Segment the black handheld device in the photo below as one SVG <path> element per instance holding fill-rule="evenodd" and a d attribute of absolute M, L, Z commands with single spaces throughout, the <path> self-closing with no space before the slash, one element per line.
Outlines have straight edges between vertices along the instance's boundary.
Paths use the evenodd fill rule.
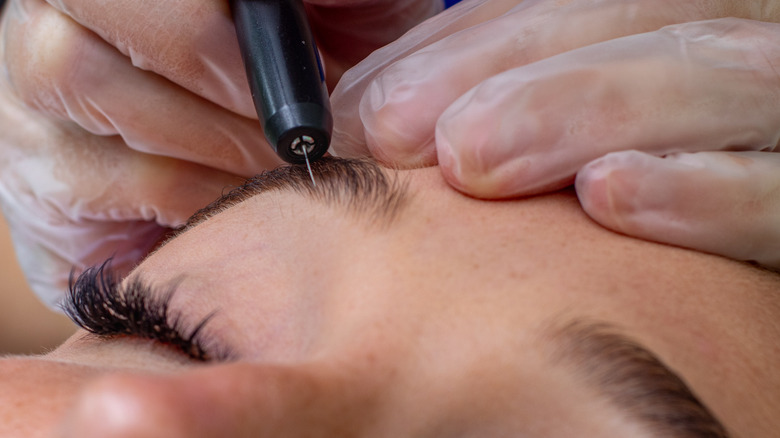
<path fill-rule="evenodd" d="M 297 164 L 319 159 L 327 152 L 330 142 L 333 124 L 327 88 L 324 82 L 324 73 L 309 25 L 302 0 L 230 0 L 230 5 L 254 103 L 267 139 L 280 157 L 287 162 Z"/>

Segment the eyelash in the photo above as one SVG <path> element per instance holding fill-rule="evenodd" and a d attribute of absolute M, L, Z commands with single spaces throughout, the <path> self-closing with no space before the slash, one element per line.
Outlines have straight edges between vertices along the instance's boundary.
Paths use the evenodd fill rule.
<path fill-rule="evenodd" d="M 98 336 L 105 337 L 126 335 L 153 340 L 174 348 L 195 361 L 229 360 L 231 353 L 224 348 L 218 348 L 206 340 L 202 330 L 214 313 L 207 316 L 190 329 L 186 327 L 185 320 L 181 315 L 170 308 L 170 302 L 176 290 L 174 286 L 166 290 L 161 290 L 137 279 L 132 280 L 125 285 L 120 285 L 111 269 L 111 259 L 101 265 L 87 269 L 76 279 L 70 278 L 68 290 L 62 309 L 71 320 L 84 329 Z"/>

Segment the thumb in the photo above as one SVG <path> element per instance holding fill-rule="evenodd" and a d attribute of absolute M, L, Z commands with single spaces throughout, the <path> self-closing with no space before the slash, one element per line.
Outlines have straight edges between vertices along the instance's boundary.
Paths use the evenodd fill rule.
<path fill-rule="evenodd" d="M 628 151 L 609 154 L 586 165 L 577 175 L 575 184 L 579 199 L 588 215 L 603 226 L 619 232 L 645 239 L 686 247 L 739 260 L 749 260 L 773 267 L 780 268 L 780 155 L 767 152 L 707 152 L 674 154 L 661 158 L 635 151 Z"/>

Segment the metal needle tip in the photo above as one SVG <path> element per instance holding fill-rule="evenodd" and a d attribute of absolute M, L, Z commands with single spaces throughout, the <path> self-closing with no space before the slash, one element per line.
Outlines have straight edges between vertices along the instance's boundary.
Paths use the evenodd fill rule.
<path fill-rule="evenodd" d="M 316 183 L 313 174 L 307 152 L 307 147 L 303 146 L 305 147 L 302 147 L 303 153 L 308 171 L 312 182 L 313 186 L 316 187 Z"/>

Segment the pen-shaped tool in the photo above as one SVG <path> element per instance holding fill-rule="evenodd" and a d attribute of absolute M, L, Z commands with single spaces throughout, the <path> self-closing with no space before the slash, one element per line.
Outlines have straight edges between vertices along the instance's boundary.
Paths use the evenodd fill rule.
<path fill-rule="evenodd" d="M 287 162 L 295 164 L 306 163 L 311 174 L 309 163 L 322 157 L 328 150 L 332 129 L 332 119 L 324 74 L 312 33 L 308 23 L 302 0 L 229 0 L 240 47 L 254 103 L 267 139 L 278 155 Z"/>

